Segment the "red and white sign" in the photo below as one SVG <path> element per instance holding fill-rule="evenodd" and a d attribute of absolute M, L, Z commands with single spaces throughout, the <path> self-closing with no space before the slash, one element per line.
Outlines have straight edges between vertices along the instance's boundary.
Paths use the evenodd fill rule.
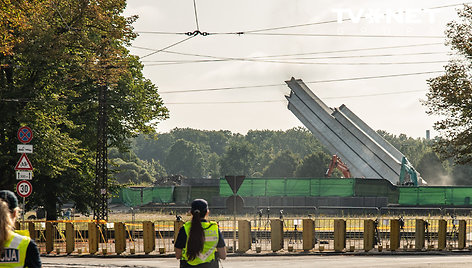
<path fill-rule="evenodd" d="M 18 129 L 17 136 L 20 142 L 25 143 L 29 143 L 33 138 L 33 134 L 32 130 L 28 127 L 25 126 Z"/>
<path fill-rule="evenodd" d="M 28 197 L 32 192 L 32 186 L 30 182 L 26 181 L 20 181 L 17 185 L 16 190 L 18 195 L 25 198 L 26 197 Z"/>
<path fill-rule="evenodd" d="M 15 167 L 15 170 L 33 170 L 33 168 L 31 163 L 26 154 L 22 154 L 18 162 Z"/>

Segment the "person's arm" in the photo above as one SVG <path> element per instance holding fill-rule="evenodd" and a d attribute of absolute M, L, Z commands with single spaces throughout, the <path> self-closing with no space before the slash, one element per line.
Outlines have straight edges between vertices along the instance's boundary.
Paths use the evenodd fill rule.
<path fill-rule="evenodd" d="M 182 250 L 185 246 L 186 244 L 187 236 L 184 228 L 182 226 L 181 229 L 180 229 L 176 240 L 174 244 L 174 249 L 176 257 L 176 259 L 181 259 L 182 255 Z"/>
<path fill-rule="evenodd" d="M 225 242 L 223 236 L 223 235 L 219 229 L 218 228 L 218 233 L 219 239 L 217 245 L 217 251 L 219 258 L 223 260 L 226 259 L 227 254 L 226 253 L 226 247 Z"/>
<path fill-rule="evenodd" d="M 225 260 L 226 258 L 226 247 L 221 247 L 223 248 L 217 248 L 218 255 L 220 259 Z"/>
<path fill-rule="evenodd" d="M 25 262 L 25 267 L 32 268 L 40 268 L 42 267 L 39 250 L 37 246 L 33 240 L 31 240 L 27 248 Z"/>
<path fill-rule="evenodd" d="M 180 260 L 182 256 L 182 249 L 178 248 L 174 248 L 175 254 L 176 259 L 179 259 Z"/>

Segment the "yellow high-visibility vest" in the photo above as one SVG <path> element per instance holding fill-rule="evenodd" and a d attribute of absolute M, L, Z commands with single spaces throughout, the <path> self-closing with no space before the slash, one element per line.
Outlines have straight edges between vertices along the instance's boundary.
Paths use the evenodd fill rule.
<path fill-rule="evenodd" d="M 190 230 L 191 222 L 186 222 L 183 227 L 187 235 L 187 240 L 185 248 L 182 251 L 182 260 L 186 260 L 188 264 L 193 265 L 197 265 L 202 263 L 206 263 L 210 262 L 215 259 L 215 254 L 217 245 L 219 240 L 218 227 L 217 223 L 211 221 L 209 222 L 201 222 L 202 226 L 204 230 L 205 238 L 203 249 L 196 257 L 194 260 L 188 260 L 187 253 L 187 249 Z"/>
<path fill-rule="evenodd" d="M 0 267 L 20 268 L 24 267 L 25 263 L 27 249 L 30 242 L 30 238 L 13 232 L 11 232 L 10 238 L 6 241 L 4 246 L 4 250 L 0 258 Z"/>

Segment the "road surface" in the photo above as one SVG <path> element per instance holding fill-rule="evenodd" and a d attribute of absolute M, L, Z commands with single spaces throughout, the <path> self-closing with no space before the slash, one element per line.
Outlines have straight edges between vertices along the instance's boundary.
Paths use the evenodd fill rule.
<path fill-rule="evenodd" d="M 230 257 L 223 261 L 220 267 L 229 268 L 267 268 L 282 267 L 286 268 L 309 267 L 321 267 L 325 268 L 340 267 L 351 267 L 355 268 L 378 267 L 392 268 L 407 267 L 445 267 L 449 268 L 458 267 L 472 267 L 472 254 L 470 255 L 443 255 L 439 256 L 435 255 L 401 256 L 349 256 L 345 255 L 325 256 L 272 256 L 240 257 L 238 256 Z M 136 257 L 125 257 L 121 258 L 115 257 L 42 257 L 43 267 L 71 267 L 75 268 L 90 267 L 158 267 L 163 268 L 178 267 L 178 261 L 173 258 L 151 257 L 142 258 Z"/>

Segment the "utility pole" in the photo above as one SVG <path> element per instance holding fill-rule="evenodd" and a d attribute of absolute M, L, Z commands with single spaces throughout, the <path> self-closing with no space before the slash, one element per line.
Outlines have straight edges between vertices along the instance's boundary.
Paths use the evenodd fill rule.
<path fill-rule="evenodd" d="M 103 220 L 108 221 L 108 207 L 107 203 L 108 195 L 108 191 L 107 154 L 107 119 L 107 86 L 99 86 L 98 105 L 98 114 L 97 137 L 96 167 L 95 188 L 95 201 L 93 215 L 94 220 L 98 221 Z"/>

